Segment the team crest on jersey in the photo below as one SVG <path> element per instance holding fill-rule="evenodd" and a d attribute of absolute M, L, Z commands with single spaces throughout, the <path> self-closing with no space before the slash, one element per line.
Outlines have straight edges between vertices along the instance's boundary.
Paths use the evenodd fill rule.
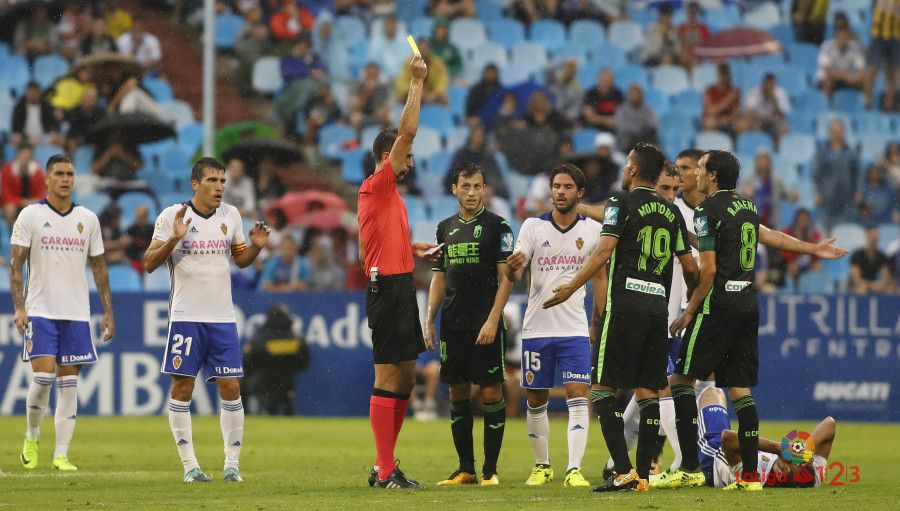
<path fill-rule="evenodd" d="M 528 371 L 525 373 L 525 377 L 526 383 L 530 385 L 534 380 L 534 375 L 532 371 Z"/>
<path fill-rule="evenodd" d="M 695 229 L 697 236 L 700 237 L 708 236 L 709 232 L 708 217 L 704 216 L 702 217 L 697 217 L 694 219 Z"/>
<path fill-rule="evenodd" d="M 182 358 L 178 355 L 177 355 L 173 357 L 172 362 L 174 369 L 179 369 L 182 364 Z"/>
<path fill-rule="evenodd" d="M 20 236 L 21 234 L 21 228 L 19 224 L 17 223 L 15 224 L 14 224 L 12 232 L 13 236 Z"/>
<path fill-rule="evenodd" d="M 227 235 L 228 228 L 226 224 L 224 223 L 223 222 L 220 226 L 221 229 L 223 233 L 223 235 Z"/>
<path fill-rule="evenodd" d="M 618 218 L 619 208 L 615 206 L 610 206 L 605 209 L 604 214 L 604 225 L 618 225 Z"/>
<path fill-rule="evenodd" d="M 26 349 L 28 353 L 31 353 L 33 348 L 33 342 L 30 340 L 29 339 L 26 343 Z"/>
<path fill-rule="evenodd" d="M 575 242 L 576 248 L 580 251 L 583 247 L 584 246 L 584 242 L 583 238 L 579 237 L 575 240 Z"/>
<path fill-rule="evenodd" d="M 482 232 L 482 227 L 481 225 L 477 225 L 474 229 L 473 234 L 474 238 L 479 238 Z"/>
<path fill-rule="evenodd" d="M 84 226 L 83 223 L 79 222 L 77 225 L 77 229 L 80 235 L 81 234 L 82 234 L 84 230 Z"/>
<path fill-rule="evenodd" d="M 504 233 L 501 239 L 501 251 L 507 252 L 508 251 L 512 251 L 513 247 L 513 237 L 512 233 Z"/>

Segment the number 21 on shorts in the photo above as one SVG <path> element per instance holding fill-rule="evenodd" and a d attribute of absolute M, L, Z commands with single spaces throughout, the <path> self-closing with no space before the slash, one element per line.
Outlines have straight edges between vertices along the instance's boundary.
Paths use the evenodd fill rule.
<path fill-rule="evenodd" d="M 185 337 L 181 334 L 175 334 L 171 340 L 172 343 L 169 350 L 172 356 L 172 364 L 175 369 L 179 369 L 182 364 L 182 353 L 184 357 L 189 357 L 191 351 L 192 337 Z"/>

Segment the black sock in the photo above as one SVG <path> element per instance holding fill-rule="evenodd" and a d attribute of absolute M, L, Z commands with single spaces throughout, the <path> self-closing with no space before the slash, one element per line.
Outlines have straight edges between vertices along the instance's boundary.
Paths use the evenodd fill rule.
<path fill-rule="evenodd" d="M 459 469 L 472 474 L 475 474 L 474 463 L 473 434 L 473 413 L 470 399 L 465 401 L 451 402 L 451 429 L 455 447 L 459 458 Z"/>
<path fill-rule="evenodd" d="M 648 479 L 652 460 L 656 453 L 657 441 L 660 420 L 659 403 L 658 398 L 650 398 L 637 401 L 640 412 L 640 420 L 638 434 L 638 441 L 636 455 L 636 461 L 638 476 L 642 479 Z"/>
<path fill-rule="evenodd" d="M 489 477 L 497 473 L 497 463 L 503 439 L 505 427 L 506 413 L 505 409 L 506 405 L 505 400 L 501 399 L 500 401 L 493 403 L 483 403 L 484 417 L 484 451 L 485 459 L 481 475 Z"/>
<path fill-rule="evenodd" d="M 692 385 L 676 384 L 672 386 L 672 395 L 676 413 L 676 426 L 682 457 L 682 469 L 691 472 L 695 471 L 699 468 L 698 449 L 697 417 L 698 413 L 694 388 Z"/>
<path fill-rule="evenodd" d="M 655 450 L 654 458 L 660 458 L 663 452 L 665 443 L 667 439 L 667 436 L 657 434 Z"/>
<path fill-rule="evenodd" d="M 615 465 L 615 471 L 619 474 L 626 474 L 633 468 L 630 461 L 624 434 L 624 423 L 620 409 L 614 393 L 606 390 L 591 390 L 591 396 L 601 427 L 606 444 Z"/>
<path fill-rule="evenodd" d="M 758 458 L 759 420 L 755 402 L 751 394 L 734 400 L 733 405 L 738 417 L 739 425 L 738 431 L 739 443 L 743 466 L 742 478 L 746 481 L 759 481 L 758 468 Z"/>

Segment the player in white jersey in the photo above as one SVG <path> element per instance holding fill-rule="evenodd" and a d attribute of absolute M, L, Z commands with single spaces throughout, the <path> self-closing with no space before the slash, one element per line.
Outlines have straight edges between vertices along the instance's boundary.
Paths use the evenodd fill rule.
<path fill-rule="evenodd" d="M 48 159 L 46 176 L 47 194 L 44 199 L 23 209 L 15 221 L 11 239 L 10 281 L 16 327 L 24 336 L 23 360 L 31 362 L 34 376 L 26 397 L 27 429 L 20 459 L 26 469 L 37 468 L 40 422 L 48 405 L 51 384 L 57 383 L 57 398 L 55 416 L 56 447 L 52 467 L 63 471 L 74 471 L 78 468 L 68 460 L 68 448 L 73 435 L 77 413 L 77 381 L 81 366 L 94 363 L 97 357 L 91 334 L 88 285 L 84 269 L 88 261 L 104 308 L 102 324 L 104 342 L 111 340 L 115 329 L 108 275 L 99 221 L 93 212 L 72 202 L 71 196 L 75 175 L 73 162 L 66 155 L 55 155 Z M 23 287 L 23 268 L 27 262 L 28 285 Z"/>
<path fill-rule="evenodd" d="M 576 207 L 584 192 L 586 178 L 580 169 L 570 164 L 561 164 L 552 171 L 550 184 L 554 209 L 538 218 L 529 218 L 523 223 L 514 252 L 508 259 L 507 276 L 514 281 L 521 279 L 526 267 L 530 268 L 529 298 L 522 329 L 522 386 L 526 389 L 528 402 L 527 428 L 536 465 L 525 484 L 531 486 L 545 484 L 553 478 L 548 449 L 549 423 L 547 413 L 549 391 L 560 377 L 565 386 L 569 416 L 567 431 L 569 456 L 565 486 L 590 487 L 580 470 L 588 438 L 591 355 L 587 317 L 584 306 L 585 288 L 579 289 L 571 301 L 547 311 L 541 305 L 553 295 L 553 283 L 573 277 L 581 268 L 597 244 L 602 225 L 578 214 Z"/>
<path fill-rule="evenodd" d="M 235 207 L 221 203 L 226 181 L 224 165 L 212 158 L 201 158 L 192 168 L 191 184 L 195 194 L 189 202 L 168 207 L 157 218 L 152 241 L 144 256 L 145 269 L 150 273 L 166 262 L 172 281 L 169 316 L 169 334 L 161 371 L 172 376 L 169 422 L 185 472 L 184 482 L 208 482 L 209 478 L 201 469 L 195 455 L 191 427 L 190 403 L 197 374 L 202 369 L 207 380 L 215 380 L 219 392 L 225 456 L 224 481 L 242 482 L 238 464 L 243 432 L 244 413 L 240 395 L 239 378 L 243 376 L 242 359 L 231 293 L 230 260 L 242 268 L 249 266 L 267 242 L 269 229 L 263 222 L 257 222 L 249 234 L 250 246 L 245 241 L 241 216 Z"/>

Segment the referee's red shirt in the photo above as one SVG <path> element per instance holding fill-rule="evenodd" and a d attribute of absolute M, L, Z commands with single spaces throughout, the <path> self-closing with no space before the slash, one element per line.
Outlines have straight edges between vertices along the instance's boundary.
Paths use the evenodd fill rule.
<path fill-rule="evenodd" d="M 365 250 L 365 273 L 369 277 L 371 267 L 377 267 L 378 275 L 392 275 L 413 272 L 414 264 L 407 210 L 403 201 L 396 187 L 397 180 L 389 159 L 373 174 L 365 180 L 360 187 L 358 199 L 358 220 Z"/>

